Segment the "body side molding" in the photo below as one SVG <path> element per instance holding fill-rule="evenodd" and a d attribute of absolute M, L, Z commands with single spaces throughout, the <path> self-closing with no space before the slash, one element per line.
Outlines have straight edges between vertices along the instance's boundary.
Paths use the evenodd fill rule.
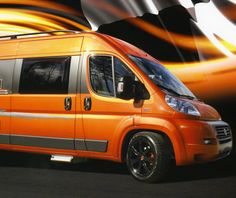
<path fill-rule="evenodd" d="M 29 146 L 33 147 L 52 148 L 58 149 L 73 150 L 93 151 L 96 152 L 105 152 L 107 151 L 108 141 L 106 140 L 101 140 L 81 139 L 63 138 L 51 137 L 31 136 L 22 135 L 18 135 L 10 134 L 12 135 L 6 134 L 0 134 L 0 144 L 9 144 L 9 137 L 10 139 L 10 145 Z"/>

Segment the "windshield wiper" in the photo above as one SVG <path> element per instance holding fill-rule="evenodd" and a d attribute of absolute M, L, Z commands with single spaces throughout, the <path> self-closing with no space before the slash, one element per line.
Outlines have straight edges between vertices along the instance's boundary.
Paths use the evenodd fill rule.
<path fill-rule="evenodd" d="M 188 99 L 192 99 L 190 100 L 197 99 L 195 97 L 187 95 L 181 94 L 179 94 L 179 96 L 184 97 Z"/>
<path fill-rule="evenodd" d="M 159 84 L 157 86 L 162 89 L 167 90 L 169 92 L 174 94 L 178 96 L 181 96 L 179 93 L 173 90 L 172 89 Z"/>
<path fill-rule="evenodd" d="M 188 99 L 192 99 L 190 100 L 197 99 L 195 97 L 187 95 L 181 94 L 180 94 L 174 90 L 172 89 L 159 84 L 158 83 L 158 87 L 163 88 L 161 89 L 167 90 L 167 91 L 176 95 L 180 97 L 184 97 Z"/>

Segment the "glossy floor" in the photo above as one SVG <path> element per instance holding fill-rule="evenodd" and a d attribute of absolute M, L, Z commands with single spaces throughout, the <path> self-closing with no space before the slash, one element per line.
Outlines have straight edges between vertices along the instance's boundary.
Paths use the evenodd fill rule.
<path fill-rule="evenodd" d="M 132 178 L 127 171 L 125 165 L 105 161 L 95 160 L 90 160 L 77 164 L 69 164 L 50 162 L 48 156 L 36 155 L 21 153 L 1 152 L 0 169 L 0 193 L 1 197 L 13 197 L 36 198 L 40 197 L 49 198 L 67 198 L 120 197 L 199 197 L 220 197 L 235 198 L 236 190 L 236 154 L 232 155 L 230 158 L 216 162 L 208 164 L 176 168 L 168 179 L 164 183 L 150 184 L 145 184 L 137 181 Z"/>

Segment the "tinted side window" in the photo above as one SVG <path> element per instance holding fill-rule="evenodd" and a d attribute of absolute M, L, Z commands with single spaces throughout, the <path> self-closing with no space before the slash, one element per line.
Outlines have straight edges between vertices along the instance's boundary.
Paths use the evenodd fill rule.
<path fill-rule="evenodd" d="M 101 95 L 112 96 L 114 96 L 113 77 L 112 72 L 112 57 L 110 56 L 91 56 L 89 60 L 90 79 L 93 90 L 97 93 Z"/>
<path fill-rule="evenodd" d="M 64 94 L 68 93 L 69 76 L 70 64 L 70 57 L 62 57 L 58 58 L 43 58 L 25 59 L 23 62 L 20 81 L 19 92 L 23 94 Z"/>

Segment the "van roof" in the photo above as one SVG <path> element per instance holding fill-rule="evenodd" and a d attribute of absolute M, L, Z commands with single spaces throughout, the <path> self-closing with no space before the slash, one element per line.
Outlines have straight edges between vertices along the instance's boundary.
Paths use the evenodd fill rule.
<path fill-rule="evenodd" d="M 81 32 L 69 30 L 56 30 L 58 31 L 40 32 L 15 35 L 4 36 L 0 36 L 0 42 L 1 58 L 12 57 L 16 56 L 16 58 L 20 54 L 23 56 L 29 57 L 32 49 L 27 49 L 27 45 L 35 43 L 39 46 L 38 43 L 40 43 L 42 47 L 45 39 L 47 40 L 47 44 L 51 42 L 55 44 L 57 40 L 72 38 L 75 40 L 77 38 L 83 38 L 81 37 L 88 38 L 99 39 L 104 41 L 110 45 L 113 48 L 117 50 L 126 54 L 132 54 L 138 56 L 150 58 L 150 56 L 146 53 L 140 49 L 122 40 L 113 37 L 108 35 L 95 32 Z M 18 50 L 21 45 L 20 52 L 17 52 L 17 48 Z M 104 49 L 107 47 L 105 45 Z M 82 43 L 82 39 L 80 43 Z M 70 42 L 73 43 L 74 41 Z M 80 50 L 83 51 L 83 49 Z M 37 52 L 34 53 L 37 54 Z"/>

